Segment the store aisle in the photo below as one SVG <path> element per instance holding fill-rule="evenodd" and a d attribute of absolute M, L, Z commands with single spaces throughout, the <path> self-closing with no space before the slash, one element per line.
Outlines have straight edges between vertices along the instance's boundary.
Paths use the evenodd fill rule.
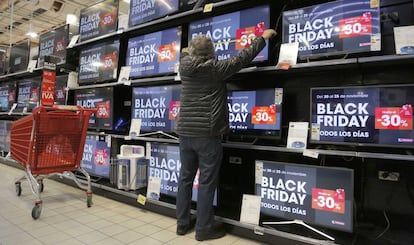
<path fill-rule="evenodd" d="M 15 191 L 14 180 L 23 175 L 23 171 L 0 163 L 0 245 L 23 244 L 33 245 L 42 244 L 57 244 L 61 245 L 92 244 L 107 245 L 126 244 L 155 245 L 160 244 L 177 244 L 181 245 L 192 244 L 232 244 L 236 245 L 251 244 L 260 244 L 260 243 L 244 239 L 228 234 L 223 238 L 211 241 L 197 242 L 194 237 L 194 231 L 186 236 L 176 236 L 175 231 L 175 219 L 161 215 L 96 195 L 93 196 L 93 205 L 90 209 L 86 207 L 86 195 L 82 190 L 48 179 L 44 180 L 44 192 L 42 193 L 43 207 L 39 220 L 32 220 L 31 211 L 34 204 L 34 196 L 31 192 L 26 180 L 22 184 L 22 195 L 18 197 Z"/>

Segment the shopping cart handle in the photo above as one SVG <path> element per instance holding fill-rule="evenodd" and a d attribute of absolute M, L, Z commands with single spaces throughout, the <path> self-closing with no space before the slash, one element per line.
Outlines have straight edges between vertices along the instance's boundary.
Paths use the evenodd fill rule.
<path fill-rule="evenodd" d="M 78 111 L 80 110 L 85 111 L 89 111 L 93 113 L 98 111 L 97 110 L 96 108 L 85 108 L 80 106 L 72 105 L 55 105 L 52 107 L 60 110 L 61 110 Z"/>

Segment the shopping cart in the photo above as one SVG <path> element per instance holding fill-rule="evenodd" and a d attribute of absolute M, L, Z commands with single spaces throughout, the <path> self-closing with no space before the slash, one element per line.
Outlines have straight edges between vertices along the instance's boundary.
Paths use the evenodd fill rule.
<path fill-rule="evenodd" d="M 32 192 L 36 196 L 35 205 L 32 210 L 32 215 L 33 219 L 38 219 L 42 209 L 42 201 L 39 194 L 44 190 L 43 179 L 53 175 L 60 174 L 72 178 L 80 188 L 86 190 L 87 198 L 87 207 L 91 207 L 92 203 L 92 198 L 91 183 L 89 174 L 79 166 L 82 158 L 89 118 L 96 109 L 87 109 L 77 106 L 56 106 L 50 107 L 40 106 L 34 109 L 31 114 L 13 122 L 11 129 L 11 145 L 10 147 L 11 157 L 19 163 L 25 170 L 25 175 L 15 182 L 16 192 L 19 197 L 22 191 L 21 184 L 22 180 L 27 179 Z M 81 183 L 72 171 L 80 171 L 86 178 L 87 184 Z"/>

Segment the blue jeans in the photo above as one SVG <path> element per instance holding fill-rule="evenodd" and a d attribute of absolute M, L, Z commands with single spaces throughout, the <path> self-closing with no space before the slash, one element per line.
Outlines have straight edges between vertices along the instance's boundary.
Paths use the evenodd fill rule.
<path fill-rule="evenodd" d="M 180 174 L 178 182 L 178 192 L 176 202 L 177 225 L 185 225 L 189 224 L 190 220 L 191 200 L 193 183 L 198 167 L 200 171 L 198 193 L 197 200 L 197 209 L 196 232 L 200 232 L 211 230 L 214 220 L 214 214 L 213 205 L 214 193 L 218 184 L 219 172 L 221 165 L 223 153 L 222 145 L 220 137 L 184 137 L 180 136 L 180 155 L 181 165 Z"/>

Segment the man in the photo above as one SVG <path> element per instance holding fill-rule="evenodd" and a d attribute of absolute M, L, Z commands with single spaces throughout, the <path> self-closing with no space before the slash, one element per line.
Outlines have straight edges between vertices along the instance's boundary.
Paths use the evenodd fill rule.
<path fill-rule="evenodd" d="M 179 70 L 182 84 L 180 108 L 180 112 L 176 127 L 176 131 L 179 136 L 181 166 L 178 184 L 178 193 L 176 203 L 177 225 L 177 235 L 184 235 L 191 229 L 190 216 L 192 188 L 197 169 L 200 171 L 197 205 L 196 233 L 195 238 L 200 241 L 219 238 L 225 235 L 224 230 L 213 226 L 214 220 L 213 200 L 218 181 L 220 167 L 222 160 L 222 135 L 227 133 L 229 126 L 228 117 L 226 79 L 234 74 L 250 63 L 265 46 L 266 40 L 277 34 L 274 30 L 268 29 L 259 37 L 252 41 L 251 45 L 230 59 L 217 61 L 213 42 L 204 35 L 199 35 L 190 41 L 189 48 L 182 51 Z"/>

